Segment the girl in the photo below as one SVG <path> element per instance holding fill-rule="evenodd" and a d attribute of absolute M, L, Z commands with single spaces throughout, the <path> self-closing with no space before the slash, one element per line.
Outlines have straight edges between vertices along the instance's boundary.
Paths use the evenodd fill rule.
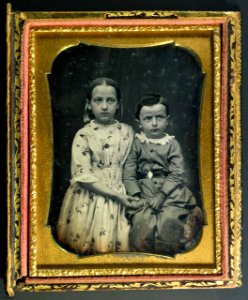
<path fill-rule="evenodd" d="M 159 95 L 155 94 L 148 94 L 143 97 L 141 101 L 137 106 L 135 115 L 143 132 L 136 134 L 131 151 L 124 166 L 123 179 L 126 189 L 129 195 L 142 199 L 144 206 L 143 208 L 129 210 L 128 215 L 132 224 L 130 231 L 130 245 L 131 251 L 149 252 L 162 254 L 171 255 L 188 250 L 195 244 L 201 232 L 202 218 L 202 211 L 196 204 L 195 198 L 189 189 L 185 185 L 183 165 L 183 159 L 180 146 L 174 136 L 171 136 L 165 133 L 168 122 L 169 112 L 169 108 L 165 99 Z"/>
<path fill-rule="evenodd" d="M 132 129 L 128 125 L 117 122 L 114 117 L 120 105 L 121 94 L 118 86 L 116 82 L 108 78 L 98 78 L 91 82 L 88 89 L 85 111 L 86 115 L 91 121 L 76 133 L 72 147 L 71 170 L 71 177 L 70 184 L 63 201 L 57 225 L 57 237 L 59 242 L 68 249 L 82 255 L 100 253 L 104 253 L 120 251 L 129 251 L 129 245 L 128 238 L 129 228 L 128 221 L 125 216 L 125 209 L 137 207 L 132 197 L 125 195 L 125 189 L 122 183 L 122 173 L 123 165 L 130 150 L 133 138 L 133 134 Z"/>

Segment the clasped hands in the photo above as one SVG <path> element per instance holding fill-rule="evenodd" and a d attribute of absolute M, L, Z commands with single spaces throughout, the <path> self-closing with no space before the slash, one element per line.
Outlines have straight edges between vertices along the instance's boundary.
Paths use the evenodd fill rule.
<path fill-rule="evenodd" d="M 121 196 L 119 200 L 122 204 L 128 208 L 137 209 L 141 208 L 148 205 L 154 212 L 159 212 L 159 211 L 165 200 L 165 196 L 163 193 L 159 193 L 157 194 L 151 198 L 148 199 L 142 198 L 140 194 L 135 194 L 134 196 L 122 195 Z"/>

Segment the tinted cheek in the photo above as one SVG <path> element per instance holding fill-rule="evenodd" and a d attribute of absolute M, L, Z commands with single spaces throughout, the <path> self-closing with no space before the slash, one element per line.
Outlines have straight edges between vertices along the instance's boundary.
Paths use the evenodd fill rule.
<path fill-rule="evenodd" d="M 160 123 L 162 127 L 166 127 L 167 125 L 167 121 L 165 120 L 161 120 Z"/>
<path fill-rule="evenodd" d="M 94 115 L 98 115 L 99 113 L 99 108 L 97 106 L 93 106 L 92 109 L 92 111 Z"/>

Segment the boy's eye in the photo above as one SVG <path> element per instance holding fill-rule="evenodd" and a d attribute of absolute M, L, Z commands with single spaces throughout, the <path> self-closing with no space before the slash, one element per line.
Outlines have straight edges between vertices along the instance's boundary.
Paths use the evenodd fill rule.
<path fill-rule="evenodd" d="M 163 115 L 158 115 L 156 118 L 159 120 L 165 119 L 165 116 Z"/>
<path fill-rule="evenodd" d="M 145 121 L 149 121 L 153 119 L 152 118 L 151 116 L 147 116 L 146 117 L 145 116 L 143 120 Z"/>

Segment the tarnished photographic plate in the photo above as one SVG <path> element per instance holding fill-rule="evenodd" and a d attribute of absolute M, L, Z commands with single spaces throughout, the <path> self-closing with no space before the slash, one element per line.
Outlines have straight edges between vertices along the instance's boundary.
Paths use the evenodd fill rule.
<path fill-rule="evenodd" d="M 8 126 L 8 254 L 7 293 L 12 296 L 16 291 L 162 289 L 205 288 L 233 288 L 241 285 L 241 158 L 240 91 L 241 71 L 240 16 L 238 12 L 140 11 L 108 12 L 14 12 L 8 5 L 7 32 L 8 55 L 7 100 Z M 174 188 L 169 193 L 163 191 L 163 204 L 155 208 L 152 196 L 131 213 L 112 196 L 110 191 L 126 186 L 120 193 L 130 192 L 125 183 L 129 178 L 125 163 L 129 155 L 127 127 L 136 133 L 133 143 L 150 149 L 148 169 L 138 179 L 162 186 L 169 177 Z M 156 124 L 149 138 L 148 119 L 140 119 L 147 110 L 152 113 L 152 118 L 157 109 L 165 113 L 164 102 L 142 107 L 137 117 L 133 114 L 143 96 L 148 94 L 168 102 L 170 114 L 166 107 L 166 135 L 157 139 L 152 136 L 160 133 L 160 125 Z M 90 180 L 108 186 L 108 192 L 100 194 L 95 190 L 87 190 Z M 76 156 L 84 160 L 79 166 L 84 179 L 78 182 L 73 168 L 78 168 Z M 121 101 L 114 83 L 107 83 L 106 77 L 118 82 L 121 93 Z M 179 184 L 177 170 L 184 167 L 184 180 Z M 157 170 L 153 168 L 160 154 L 164 161 Z M 88 95 L 90 84 L 104 77 L 104 83 L 95 84 Z M 149 230 L 151 251 L 144 244 Z M 88 138 L 87 147 L 77 153 L 77 149 Z M 133 162 L 142 170 L 142 159 Z M 86 122 L 85 113 L 88 109 L 91 122 Z M 184 160 L 175 166 L 176 160 L 181 154 Z M 114 93 L 114 97 L 104 98 L 103 93 Z M 163 115 L 156 114 L 156 122 L 161 122 Z M 103 102 L 107 111 L 97 111 Z M 164 148 L 173 144 L 173 154 Z M 124 237 L 130 238 L 130 244 L 124 245 Z M 106 235 L 112 236 L 106 245 Z M 110 117 L 110 125 L 103 123 Z M 101 144 L 105 137 L 110 142 Z M 116 205 L 121 209 L 110 211 Z M 111 112 L 109 105 L 116 105 Z M 130 193 L 130 197 L 142 194 Z M 98 91 L 101 96 L 93 97 Z M 95 155 L 104 158 L 96 160 Z"/>

